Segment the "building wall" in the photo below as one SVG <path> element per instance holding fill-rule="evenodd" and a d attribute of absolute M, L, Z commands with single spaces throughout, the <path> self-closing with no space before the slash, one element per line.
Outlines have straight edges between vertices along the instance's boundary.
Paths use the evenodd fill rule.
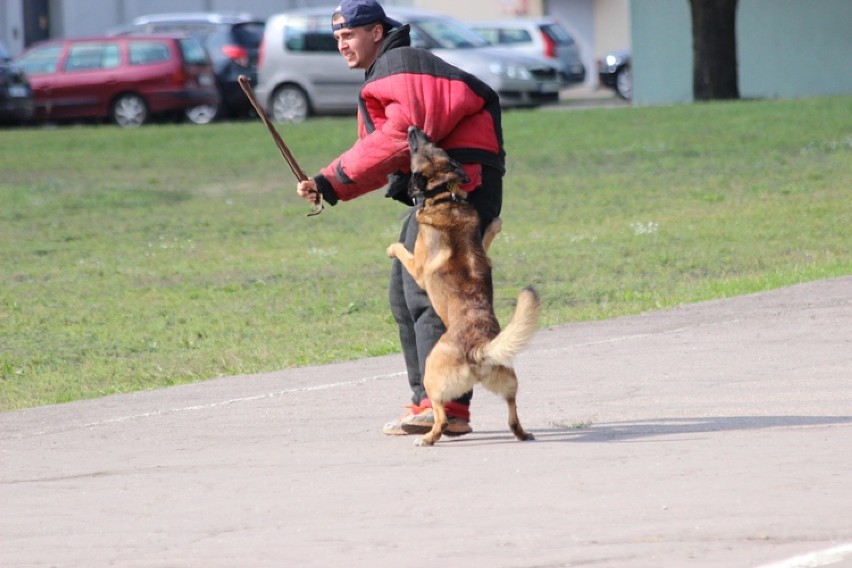
<path fill-rule="evenodd" d="M 443 13 L 463 21 L 509 18 L 522 13 L 533 16 L 542 15 L 542 0 L 467 0 L 463 2 L 458 0 L 415 0 L 410 4 L 415 8 Z M 400 2 L 387 1 L 387 5 L 401 5 Z"/>
<path fill-rule="evenodd" d="M 0 41 L 2 41 L 13 55 L 21 51 L 24 45 L 23 18 L 23 4 L 18 0 L 0 0 Z"/>
<path fill-rule="evenodd" d="M 852 65 L 848 62 L 852 56 L 852 2 L 848 0 L 740 0 L 737 15 L 738 74 L 741 98 L 785 98 L 845 94 L 852 94 Z M 634 93 L 634 104 L 664 104 L 692 102 L 692 65 L 691 21 L 688 2 L 684 0 L 633 0 L 631 5 Z"/>
<path fill-rule="evenodd" d="M 594 28 L 594 59 L 601 59 L 606 53 L 618 50 L 629 49 L 631 45 L 630 18 L 630 0 L 596 0 L 594 6 L 593 24 Z"/>
<path fill-rule="evenodd" d="M 745 98 L 788 98 L 825 95 L 852 94 L 852 0 L 812 0 L 806 3 L 799 0 L 740 0 L 740 10 L 738 14 L 738 37 L 739 83 L 741 96 Z M 773 25 L 766 25 L 767 14 L 773 14 Z"/>
<path fill-rule="evenodd" d="M 631 0 L 633 104 L 658 104 L 687 102 L 692 100 L 692 47 L 689 5 L 687 0 Z"/>

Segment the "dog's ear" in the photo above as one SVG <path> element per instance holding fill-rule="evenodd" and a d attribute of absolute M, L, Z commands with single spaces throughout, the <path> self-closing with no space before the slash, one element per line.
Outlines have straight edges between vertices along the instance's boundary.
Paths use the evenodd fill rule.
<path fill-rule="evenodd" d="M 431 143 L 430 139 L 427 136 L 419 127 L 411 125 L 408 129 L 408 140 L 410 151 L 412 155 L 419 151 L 427 144 Z"/>
<path fill-rule="evenodd" d="M 453 166 L 461 184 L 465 184 L 470 181 L 469 177 L 461 164 L 453 160 L 452 161 Z"/>

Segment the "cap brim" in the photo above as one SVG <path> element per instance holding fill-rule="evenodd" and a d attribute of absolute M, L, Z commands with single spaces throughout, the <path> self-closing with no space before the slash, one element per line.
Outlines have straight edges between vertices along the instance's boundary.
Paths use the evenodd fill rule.
<path fill-rule="evenodd" d="M 381 21 L 385 24 L 391 27 L 392 28 L 397 28 L 402 26 L 403 24 L 400 22 L 385 16 L 385 18 Z"/>

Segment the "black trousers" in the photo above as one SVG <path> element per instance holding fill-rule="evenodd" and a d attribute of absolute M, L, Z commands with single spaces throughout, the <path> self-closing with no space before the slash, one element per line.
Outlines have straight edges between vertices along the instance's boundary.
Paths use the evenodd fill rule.
<path fill-rule="evenodd" d="M 421 289 L 403 267 L 400 261 L 395 259 L 392 266 L 389 289 L 389 298 L 392 313 L 399 327 L 399 335 L 406 366 L 409 384 L 412 392 L 412 403 L 418 404 L 427 397 L 423 384 L 423 378 L 426 358 L 445 331 L 445 327 L 433 308 L 425 291 Z M 482 185 L 469 194 L 468 200 L 478 211 L 480 219 L 480 234 L 500 214 L 502 206 L 502 174 L 499 170 L 483 166 Z M 404 222 L 400 236 L 400 240 L 409 251 L 413 251 L 418 229 L 418 225 L 415 214 L 410 214 Z M 469 392 L 454 401 L 468 406 L 473 392 Z"/>

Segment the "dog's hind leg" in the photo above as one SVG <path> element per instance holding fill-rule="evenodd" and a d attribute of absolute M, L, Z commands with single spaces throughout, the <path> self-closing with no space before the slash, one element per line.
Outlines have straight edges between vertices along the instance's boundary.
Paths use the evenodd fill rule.
<path fill-rule="evenodd" d="M 507 367 L 492 367 L 489 373 L 481 378 L 481 383 L 489 390 L 502 397 L 506 400 L 508 408 L 508 424 L 510 429 L 518 440 L 522 441 L 533 440 L 534 436 L 524 430 L 520 423 L 517 411 L 516 397 L 518 388 L 518 382 L 514 369 Z"/>
<path fill-rule="evenodd" d="M 509 413 L 509 419 L 508 423 L 511 430 L 515 436 L 519 441 L 527 441 L 535 439 L 533 434 L 525 431 L 521 425 L 518 417 L 516 401 L 514 397 L 507 398 L 508 409 Z"/>

